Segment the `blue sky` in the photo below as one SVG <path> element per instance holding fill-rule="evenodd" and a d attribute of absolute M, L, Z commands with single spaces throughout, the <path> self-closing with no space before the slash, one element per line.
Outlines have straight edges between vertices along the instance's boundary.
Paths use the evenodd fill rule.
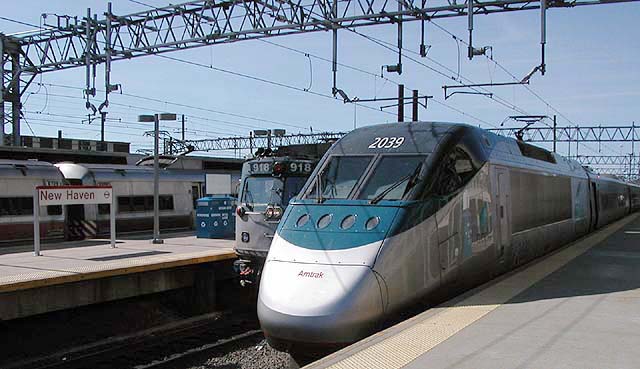
<path fill-rule="evenodd" d="M 149 128 L 135 121 L 138 114 L 168 111 L 187 115 L 187 138 L 206 138 L 247 134 L 251 128 L 285 128 L 288 132 L 329 131 L 344 131 L 359 126 L 395 121 L 395 109 L 380 112 L 378 103 L 367 104 L 370 109 L 213 70 L 154 56 L 113 63 L 112 82 L 121 84 L 124 93 L 156 99 L 148 100 L 112 93 L 109 117 L 121 121 L 110 121 L 106 129 L 108 140 L 132 142 L 134 149 L 151 147 L 151 140 L 142 133 Z M 640 2 L 549 10 L 547 24 L 547 74 L 532 76 L 530 88 L 550 104 L 543 102 L 522 86 L 495 87 L 491 90 L 504 102 L 530 114 L 558 114 L 558 125 L 627 125 L 640 120 L 640 66 L 640 41 L 636 22 L 640 11 Z M 427 22 L 427 43 L 432 45 L 427 59 L 416 55 L 420 41 L 420 23 L 405 23 L 404 43 L 409 55 L 424 65 L 405 59 L 403 75 L 384 73 L 388 79 L 437 98 L 419 112 L 421 119 L 464 122 L 488 128 L 500 125 L 508 115 L 522 114 L 483 96 L 457 95 L 444 101 L 442 86 L 454 82 L 424 66 L 435 68 L 448 76 L 456 76 L 460 57 L 460 75 L 476 83 L 512 81 L 511 77 L 486 58 L 467 59 L 465 46 L 460 43 L 460 51 L 450 35 Z M 328 95 L 331 91 L 331 64 L 317 58 L 305 56 L 261 41 L 248 41 L 172 53 L 168 56 L 258 77 Z M 84 68 L 42 74 L 43 88 L 33 84 L 24 107 L 27 120 L 22 125 L 23 134 L 55 136 L 61 128 L 66 137 L 99 139 L 99 124 L 83 124 L 82 116 L 87 114 L 82 97 Z M 475 46 L 492 45 L 494 59 L 519 79 L 539 63 L 539 11 L 526 11 L 475 17 L 474 41 Z M 339 35 L 339 62 L 366 71 L 370 74 L 339 67 L 338 86 L 352 96 L 364 98 L 397 96 L 397 85 L 378 77 L 382 65 L 396 63 L 396 54 L 358 35 L 343 30 Z M 41 12 L 84 16 L 87 6 L 101 15 L 106 9 L 106 1 L 62 1 L 27 0 L 4 5 L 1 16 L 39 25 Z M 331 33 L 321 32 L 273 38 L 269 41 L 325 58 L 331 59 Z M 397 38 L 395 25 L 358 29 L 363 33 L 393 44 Z M 467 35 L 466 17 L 435 21 L 438 25 L 464 39 Z M 113 3 L 113 13 L 124 14 L 149 9 L 130 1 L 118 0 Z M 8 34 L 32 28 L 0 20 L 0 32 Z M 615 144 L 604 146 L 606 154 L 628 153 L 631 146 Z M 584 154 L 602 151 L 595 143 L 579 148 Z M 163 123 L 163 127 L 179 138 L 177 123 Z M 97 81 L 101 89 L 103 67 L 98 67 Z M 146 0 L 156 6 L 168 5 L 165 1 Z M 93 101 L 96 106 L 104 99 L 100 92 Z M 560 152 L 567 153 L 567 147 L 563 145 Z M 78 89 L 50 86 L 74 86 Z"/>

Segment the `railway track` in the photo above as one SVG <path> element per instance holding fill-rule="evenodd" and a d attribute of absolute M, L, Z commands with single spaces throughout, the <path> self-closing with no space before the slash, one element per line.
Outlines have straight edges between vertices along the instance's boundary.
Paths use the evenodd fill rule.
<path fill-rule="evenodd" d="M 38 369 L 69 368 L 160 368 L 181 367 L 180 364 L 190 360 L 195 356 L 222 349 L 228 345 L 252 338 L 262 339 L 258 322 L 253 312 L 235 312 L 228 311 L 207 314 L 186 319 L 131 334 L 104 339 L 97 342 L 69 348 L 45 356 L 28 359 L 2 367 L 6 369 L 21 369 L 25 368 Z"/>

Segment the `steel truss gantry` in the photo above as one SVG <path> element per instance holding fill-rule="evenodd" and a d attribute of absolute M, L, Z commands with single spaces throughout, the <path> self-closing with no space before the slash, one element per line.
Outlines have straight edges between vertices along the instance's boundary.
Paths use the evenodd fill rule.
<path fill-rule="evenodd" d="M 20 144 L 20 97 L 38 73 L 85 66 L 87 73 L 87 108 L 96 111 L 108 106 L 108 93 L 117 88 L 109 82 L 110 62 L 131 58 L 230 42 L 319 31 L 331 31 L 333 35 L 333 65 L 335 94 L 335 73 L 337 69 L 337 31 L 340 29 L 398 23 L 399 51 L 402 43 L 402 23 L 409 21 L 427 21 L 432 19 L 467 16 L 471 27 L 474 16 L 523 10 L 540 9 L 544 17 L 546 9 L 627 2 L 636 0 L 469 0 L 458 2 L 454 0 L 432 0 L 427 7 L 427 0 L 205 0 L 188 2 L 125 15 L 118 15 L 113 12 L 109 3 L 104 16 L 99 18 L 88 9 L 86 17 L 76 17 L 55 15 L 47 17 L 42 29 L 11 36 L 0 35 L 2 90 L 0 94 L 0 118 L 13 124 L 13 144 Z M 97 110 L 90 101 L 88 96 L 95 96 L 97 89 L 89 87 L 90 72 L 100 63 L 105 63 L 105 100 Z"/>
<path fill-rule="evenodd" d="M 614 142 L 634 142 L 640 139 L 640 126 L 633 124 L 628 126 L 580 126 L 550 127 L 529 127 L 524 130 L 520 128 L 507 128 L 489 129 L 493 132 L 502 135 L 515 138 L 517 132 L 522 131 L 524 141 L 533 142 Z"/>
<path fill-rule="evenodd" d="M 236 137 L 231 137 L 201 140 L 189 140 L 183 141 L 179 144 L 190 147 L 191 151 L 240 150 L 252 150 L 258 148 L 276 147 L 305 144 L 311 144 L 327 142 L 338 139 L 346 134 L 346 132 L 320 132 L 322 133 L 300 134 L 294 134 L 268 137 L 264 136 Z"/>

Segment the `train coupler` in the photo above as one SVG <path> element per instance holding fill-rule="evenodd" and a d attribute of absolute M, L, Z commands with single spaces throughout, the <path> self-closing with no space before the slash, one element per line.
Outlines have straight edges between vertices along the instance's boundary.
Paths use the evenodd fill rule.
<path fill-rule="evenodd" d="M 248 287 L 252 285 L 256 284 L 258 275 L 253 265 L 255 264 L 249 260 L 240 259 L 235 261 L 233 265 L 235 273 L 236 273 L 239 279 L 239 282 L 242 287 Z"/>

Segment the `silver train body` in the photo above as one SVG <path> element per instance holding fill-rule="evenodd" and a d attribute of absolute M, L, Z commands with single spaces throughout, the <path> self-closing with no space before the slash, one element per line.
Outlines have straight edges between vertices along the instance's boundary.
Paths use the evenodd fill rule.
<path fill-rule="evenodd" d="M 44 185 L 99 185 L 108 184 L 113 186 L 117 199 L 116 220 L 118 233 L 152 230 L 153 214 L 153 168 L 139 166 L 59 163 L 54 165 L 46 162 L 28 161 L 0 161 L 0 186 L 2 193 L 0 200 L 0 241 L 11 241 L 33 239 L 33 194 L 35 186 Z M 200 170 L 180 170 L 162 169 L 160 176 L 160 220 L 162 229 L 193 228 L 195 214 L 194 205 L 196 199 L 202 196 L 204 188 L 204 173 Z M 109 220 L 109 209 L 107 205 L 69 205 L 44 207 L 40 208 L 41 220 L 41 234 L 43 238 L 61 238 L 74 239 L 92 237 L 101 234 L 108 234 Z"/>
<path fill-rule="evenodd" d="M 299 197 L 287 209 L 274 237 L 264 268 L 259 289 L 258 314 L 265 335 L 273 347 L 294 352 L 314 347 L 347 345 L 372 333 L 386 317 L 418 301 L 428 301 L 449 291 L 471 288 L 561 246 L 640 208 L 640 187 L 586 171 L 580 164 L 548 151 L 471 126 L 459 124 L 419 122 L 407 124 L 389 124 L 360 128 L 346 135 L 327 152 L 305 185 Z"/>
<path fill-rule="evenodd" d="M 243 164 L 238 201 L 236 224 L 236 239 L 235 252 L 240 258 L 234 265 L 241 278 L 241 285 L 255 284 L 259 277 L 265 259 L 279 223 L 284 211 L 293 197 L 298 194 L 314 167 L 317 161 L 304 159 L 288 156 L 274 156 L 252 159 Z"/>

